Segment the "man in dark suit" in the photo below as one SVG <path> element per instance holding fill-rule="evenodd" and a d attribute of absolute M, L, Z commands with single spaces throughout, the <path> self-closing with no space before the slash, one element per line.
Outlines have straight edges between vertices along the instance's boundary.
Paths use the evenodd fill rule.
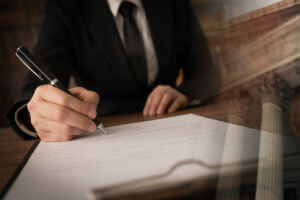
<path fill-rule="evenodd" d="M 77 98 L 72 97 L 49 85 L 44 85 L 30 73 L 26 76 L 22 89 L 8 114 L 8 118 L 15 131 L 26 140 L 39 136 L 43 141 L 64 141 L 69 140 L 88 131 L 94 131 L 96 127 L 92 120 L 96 115 L 96 110 L 103 115 L 118 113 L 143 111 L 144 116 L 162 115 L 167 112 L 171 113 L 190 104 L 192 99 L 199 98 L 204 101 L 216 93 L 219 85 L 220 78 L 211 61 L 205 38 L 188 1 L 184 0 L 165 0 L 161 1 L 143 0 L 50 0 L 46 2 L 44 23 L 42 25 L 38 42 L 34 49 L 34 53 L 58 78 L 63 84 L 68 85 L 71 74 L 79 87 L 70 90 Z M 176 79 L 182 66 L 184 74 L 184 81 L 180 86 L 176 87 Z"/>

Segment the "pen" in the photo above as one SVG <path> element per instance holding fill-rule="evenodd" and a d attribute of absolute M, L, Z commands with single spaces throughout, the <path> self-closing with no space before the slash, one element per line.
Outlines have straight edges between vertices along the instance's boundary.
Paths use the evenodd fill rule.
<path fill-rule="evenodd" d="M 48 70 L 42 64 L 37 58 L 33 56 L 27 48 L 23 46 L 21 46 L 16 50 L 16 55 L 25 66 L 36 76 L 42 81 L 46 81 L 47 82 L 53 86 L 61 90 L 74 97 L 74 96 L 57 78 Z M 105 129 L 102 123 L 95 118 L 96 119 L 93 119 L 98 129 L 102 130 L 105 134 L 109 134 L 108 133 Z"/>

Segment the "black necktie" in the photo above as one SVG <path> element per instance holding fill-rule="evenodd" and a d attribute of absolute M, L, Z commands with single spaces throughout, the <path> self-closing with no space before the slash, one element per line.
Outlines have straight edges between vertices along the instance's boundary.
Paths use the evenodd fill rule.
<path fill-rule="evenodd" d="M 137 26 L 137 25 L 132 15 L 133 9 L 136 7 L 135 4 L 125 1 L 120 5 L 119 12 L 123 17 L 124 19 L 124 36 L 126 48 L 126 50 L 130 65 L 135 74 L 137 79 L 139 83 L 142 87 L 146 87 L 147 85 L 147 64 L 145 56 L 145 51 L 142 38 Z"/>

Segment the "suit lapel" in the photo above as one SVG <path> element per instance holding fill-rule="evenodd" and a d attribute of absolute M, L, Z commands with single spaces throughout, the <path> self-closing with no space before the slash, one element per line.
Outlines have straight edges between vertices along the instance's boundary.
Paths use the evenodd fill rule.
<path fill-rule="evenodd" d="M 84 5 L 83 12 L 83 16 L 87 25 L 89 31 L 92 35 L 92 38 L 95 40 L 96 48 L 104 54 L 109 62 L 113 68 L 115 68 L 130 85 L 130 89 L 134 92 L 137 92 L 138 86 L 133 74 L 129 66 L 126 53 L 121 40 L 116 26 L 114 20 L 107 3 L 105 0 L 98 0 L 96 1 L 91 1 L 87 4 Z"/>
<path fill-rule="evenodd" d="M 159 71 L 157 81 L 161 83 L 164 82 L 163 78 L 168 72 L 169 62 L 171 52 L 172 38 L 173 20 L 172 5 L 170 5 L 170 1 L 163 0 L 158 2 L 159 1 L 147 0 L 142 0 L 145 10 L 153 41 L 158 61 L 159 67 Z"/>

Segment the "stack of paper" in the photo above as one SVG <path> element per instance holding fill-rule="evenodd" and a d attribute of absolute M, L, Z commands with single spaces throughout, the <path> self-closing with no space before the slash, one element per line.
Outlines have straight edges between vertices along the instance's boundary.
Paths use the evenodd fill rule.
<path fill-rule="evenodd" d="M 88 192 L 92 189 L 155 175 L 160 174 L 167 171 L 178 162 L 191 159 L 200 160 L 210 166 L 248 161 L 257 159 L 259 140 L 259 131 L 190 114 L 180 116 L 112 127 L 107 128 L 111 135 L 103 135 L 99 131 L 73 141 L 60 143 L 40 143 L 19 176 L 6 195 L 6 199 L 73 199 L 86 199 Z M 211 174 L 217 174 L 219 169 L 190 164 L 177 170 L 169 177 L 170 181 L 184 179 L 195 176 Z M 224 143 L 228 130 L 232 138 L 226 139 L 226 145 L 234 151 L 239 151 L 244 155 L 240 157 L 235 156 L 223 158 Z"/>

